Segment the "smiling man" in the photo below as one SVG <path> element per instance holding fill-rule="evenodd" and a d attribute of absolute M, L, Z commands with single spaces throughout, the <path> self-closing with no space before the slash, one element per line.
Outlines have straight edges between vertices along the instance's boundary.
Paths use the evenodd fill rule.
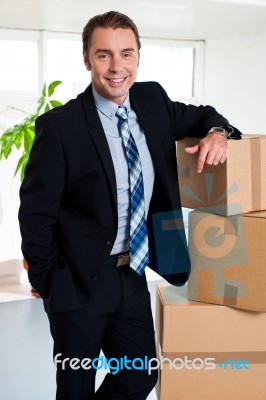
<path fill-rule="evenodd" d="M 181 209 L 176 169 L 175 141 L 187 136 L 199 137 L 198 145 L 186 149 L 188 155 L 198 153 L 198 173 L 202 171 L 204 164 L 218 164 L 227 158 L 227 137 L 240 137 L 239 131 L 230 127 L 228 121 L 210 106 L 193 106 L 171 101 L 162 87 L 156 82 L 135 83 L 140 57 L 140 42 L 137 27 L 130 18 L 118 12 L 111 11 L 91 18 L 83 30 L 83 51 L 85 66 L 91 74 L 92 82 L 84 92 L 66 104 L 39 117 L 36 123 L 36 136 L 20 193 L 21 203 L 19 214 L 22 238 L 22 249 L 29 266 L 29 280 L 43 298 L 53 335 L 55 363 L 57 367 L 57 400 L 122 399 L 145 400 L 157 381 L 156 369 L 147 372 L 146 363 L 156 356 L 150 298 L 144 269 L 148 265 L 158 272 L 158 255 L 162 250 L 166 256 L 169 249 L 156 248 L 152 220 L 159 215 Z M 101 349 L 108 361 L 120 367 L 107 373 L 99 389 L 95 393 L 95 377 Z M 162 276 L 180 286 L 186 282 L 189 273 L 172 273 L 171 259 L 169 257 L 169 271 Z M 178 253 L 187 255 L 186 242 L 182 239 Z"/>

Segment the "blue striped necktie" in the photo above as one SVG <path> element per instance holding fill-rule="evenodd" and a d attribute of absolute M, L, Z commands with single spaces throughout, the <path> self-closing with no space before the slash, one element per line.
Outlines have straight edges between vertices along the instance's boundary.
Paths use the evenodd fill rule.
<path fill-rule="evenodd" d="M 130 247 L 129 251 L 130 259 L 130 267 L 132 268 L 140 275 L 142 274 L 149 261 L 148 242 L 147 228 L 145 218 L 144 188 L 141 163 L 137 147 L 129 128 L 127 114 L 127 110 L 125 106 L 119 106 L 116 115 L 118 118 L 118 128 L 121 135 L 124 148 L 127 159 L 129 175 L 130 201 Z"/>

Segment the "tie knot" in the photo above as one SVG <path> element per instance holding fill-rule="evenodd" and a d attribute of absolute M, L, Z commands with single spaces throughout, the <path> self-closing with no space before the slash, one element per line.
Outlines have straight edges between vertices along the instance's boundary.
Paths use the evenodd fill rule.
<path fill-rule="evenodd" d="M 127 108 L 124 106 L 118 106 L 118 108 L 116 114 L 118 117 L 124 120 L 127 120 Z"/>

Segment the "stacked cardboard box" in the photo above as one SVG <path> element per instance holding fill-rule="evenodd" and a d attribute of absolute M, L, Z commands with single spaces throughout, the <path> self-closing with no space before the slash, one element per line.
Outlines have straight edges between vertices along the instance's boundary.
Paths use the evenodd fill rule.
<path fill-rule="evenodd" d="M 189 213 L 188 240 L 191 263 L 191 273 L 187 287 L 157 286 L 156 320 L 158 360 L 162 357 L 169 359 L 162 363 L 157 384 L 157 395 L 162 400 L 173 400 L 177 399 L 190 400 L 222 400 L 226 399 L 243 400 L 266 400 L 266 251 L 265 241 L 266 233 L 266 211 L 260 211 L 266 208 L 266 136 L 249 136 L 245 135 L 242 140 L 228 141 L 229 153 L 226 163 L 215 166 L 205 166 L 202 174 L 196 173 L 197 155 L 191 156 L 184 152 L 184 147 L 196 145 L 199 139 L 187 138 L 177 143 L 177 154 L 182 207 L 196 209 Z"/>
<path fill-rule="evenodd" d="M 188 299 L 193 300 L 221 304 L 248 310 L 266 312 L 266 248 L 264 244 L 266 235 L 266 211 L 260 211 L 266 209 L 266 135 L 244 135 L 241 140 L 228 140 L 229 152 L 226 162 L 217 166 L 205 166 L 202 175 L 196 172 L 197 155 L 191 156 L 184 152 L 184 148 L 196 144 L 198 139 L 186 138 L 177 143 L 177 156 L 182 206 L 196 209 L 189 214 L 188 240 L 191 263 L 191 273 L 188 285 Z"/>
<path fill-rule="evenodd" d="M 227 217 L 196 211 L 192 211 L 189 215 L 188 241 L 191 264 L 191 272 L 188 284 L 188 299 L 193 300 L 221 304 L 242 309 L 260 312 L 266 312 L 266 246 L 265 242 L 266 234 L 266 211 L 261 211 Z"/>
<path fill-rule="evenodd" d="M 212 304 L 190 301 L 186 300 L 186 287 L 177 288 L 170 285 L 157 285 L 156 312 L 157 350 L 160 362 L 159 377 L 156 388 L 158 399 L 163 400 L 226 400 L 266 400 L 266 314 L 244 311 Z"/>
<path fill-rule="evenodd" d="M 227 216 L 266 209 L 266 135 L 243 135 L 242 140 L 228 140 L 229 153 L 225 163 L 214 166 L 209 166 L 205 165 L 202 174 L 196 173 L 197 155 L 189 155 L 184 151 L 185 147 L 194 146 L 200 140 L 193 138 L 186 138 L 177 142 L 177 157 L 179 176 L 179 183 L 182 207 L 185 207 Z"/>

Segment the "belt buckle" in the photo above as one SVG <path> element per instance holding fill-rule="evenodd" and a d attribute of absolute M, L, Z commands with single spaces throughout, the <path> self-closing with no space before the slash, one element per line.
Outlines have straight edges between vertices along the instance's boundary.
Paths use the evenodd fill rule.
<path fill-rule="evenodd" d="M 118 258 L 116 267 L 122 266 L 128 264 L 129 264 L 129 254 L 121 254 L 123 255 L 118 255 Z"/>

